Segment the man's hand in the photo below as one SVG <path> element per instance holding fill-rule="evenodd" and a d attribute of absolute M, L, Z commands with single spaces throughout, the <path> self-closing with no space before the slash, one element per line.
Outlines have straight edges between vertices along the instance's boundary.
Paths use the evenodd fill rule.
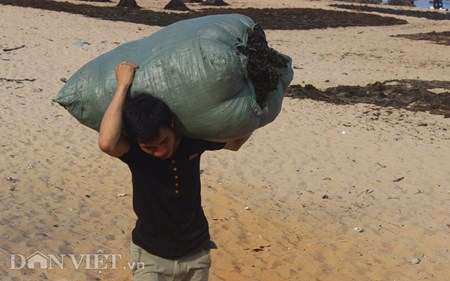
<path fill-rule="evenodd" d="M 250 134 L 246 136 L 245 137 L 230 141 L 229 141 L 225 144 L 224 149 L 235 151 L 238 151 L 245 142 L 250 138 L 251 134 Z"/>
<path fill-rule="evenodd" d="M 117 88 L 122 87 L 126 88 L 128 91 L 128 89 L 131 85 L 133 80 L 135 71 L 138 67 L 137 65 L 129 62 L 123 61 L 116 66 L 115 71 L 117 83 Z"/>
<path fill-rule="evenodd" d="M 113 98 L 102 119 L 99 132 L 98 144 L 100 149 L 104 152 L 115 157 L 120 157 L 129 150 L 129 143 L 127 139 L 121 135 L 122 129 L 122 111 L 125 100 L 126 94 L 133 81 L 135 71 L 138 66 L 132 63 L 123 61 L 118 64 L 115 69 L 117 84 L 116 90 Z"/>

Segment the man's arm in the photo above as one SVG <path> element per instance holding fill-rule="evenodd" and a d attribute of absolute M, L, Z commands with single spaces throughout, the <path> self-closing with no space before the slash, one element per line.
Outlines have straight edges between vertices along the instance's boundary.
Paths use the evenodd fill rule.
<path fill-rule="evenodd" d="M 128 151 L 130 147 L 128 140 L 123 136 L 121 135 L 122 129 L 122 111 L 125 100 L 126 94 L 133 80 L 135 70 L 138 65 L 126 62 L 122 62 L 117 65 L 115 70 L 116 74 L 117 84 L 116 90 L 113 98 L 102 119 L 99 132 L 98 144 L 100 149 L 104 152 L 114 157 L 120 157 Z"/>
<path fill-rule="evenodd" d="M 235 151 L 238 151 L 246 141 L 250 138 L 251 134 L 249 134 L 249 135 L 242 138 L 230 141 L 225 144 L 224 149 Z"/>

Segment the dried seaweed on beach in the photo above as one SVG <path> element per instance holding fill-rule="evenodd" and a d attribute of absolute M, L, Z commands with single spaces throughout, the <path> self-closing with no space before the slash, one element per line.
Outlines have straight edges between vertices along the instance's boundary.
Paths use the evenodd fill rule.
<path fill-rule="evenodd" d="M 368 12 L 373 12 L 390 14 L 404 16 L 409 16 L 414 17 L 425 18 L 433 20 L 450 20 L 450 13 L 443 13 L 432 11 L 420 11 L 416 10 L 396 9 L 380 7 L 364 5 L 358 5 L 336 4 L 331 4 L 330 6 L 335 8 L 352 10 Z"/>
<path fill-rule="evenodd" d="M 336 0 L 339 2 L 348 2 L 352 3 L 367 4 L 381 4 L 382 2 L 382 0 Z"/>
<path fill-rule="evenodd" d="M 256 24 L 253 29 L 248 29 L 248 41 L 246 47 L 238 47 L 238 50 L 243 54 L 248 57 L 247 70 L 251 81 L 254 87 L 256 96 L 256 101 L 260 107 L 264 107 L 268 97 L 277 87 L 280 76 L 277 71 L 277 68 L 286 68 L 288 61 L 277 53 L 274 49 L 270 48 L 266 39 L 266 36 L 260 24 Z"/>
<path fill-rule="evenodd" d="M 84 15 L 89 17 L 98 18 L 115 21 L 120 21 L 160 26 L 166 26 L 172 23 L 182 20 L 197 17 L 216 14 L 226 14 L 231 13 L 244 14 L 263 25 L 265 29 L 290 30 L 298 30 L 331 28 L 353 26 L 384 26 L 402 24 L 407 24 L 405 20 L 392 17 L 383 17 L 378 15 L 363 13 L 355 13 L 343 11 L 336 11 L 327 9 L 295 8 L 283 8 L 279 9 L 267 8 L 263 9 L 247 8 L 237 8 L 233 9 L 225 8 L 204 9 L 183 13 L 176 13 L 155 11 L 144 9 L 119 9 L 115 6 L 100 7 L 95 5 L 81 4 L 60 1 L 42 0 L 0 0 L 0 5 L 10 5 L 22 7 L 27 7 Z"/>
<path fill-rule="evenodd" d="M 450 31 L 439 32 L 431 31 L 433 32 L 425 33 L 409 34 L 391 35 L 394 37 L 401 37 L 413 40 L 424 40 L 431 41 L 437 44 L 447 45 L 450 46 Z"/>
<path fill-rule="evenodd" d="M 365 103 L 385 107 L 401 108 L 413 111 L 427 111 L 432 114 L 443 115 L 447 118 L 450 118 L 450 81 L 432 81 L 410 80 L 388 80 L 390 81 L 378 82 L 364 86 L 341 86 L 320 90 L 311 85 L 306 85 L 303 87 L 300 85 L 289 86 L 287 96 L 295 98 L 307 98 L 335 104 L 350 104 Z"/>
<path fill-rule="evenodd" d="M 222 0 L 203 0 L 202 2 L 201 0 L 202 5 L 209 6 L 226 6 L 230 5 Z"/>

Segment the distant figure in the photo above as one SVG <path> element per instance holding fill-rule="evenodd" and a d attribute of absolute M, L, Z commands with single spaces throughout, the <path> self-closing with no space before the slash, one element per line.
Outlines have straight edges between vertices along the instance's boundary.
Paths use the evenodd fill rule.
<path fill-rule="evenodd" d="M 442 9 L 443 7 L 443 1 L 441 0 L 433 0 L 433 8 L 436 9 Z"/>

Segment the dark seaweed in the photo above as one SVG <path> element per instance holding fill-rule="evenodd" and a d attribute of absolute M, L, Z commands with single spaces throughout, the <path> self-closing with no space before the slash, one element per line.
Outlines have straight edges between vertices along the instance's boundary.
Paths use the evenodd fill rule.
<path fill-rule="evenodd" d="M 378 7 L 363 5 L 354 5 L 334 4 L 330 5 L 330 6 L 343 9 L 355 10 L 359 11 L 370 12 L 374 12 L 390 14 L 404 16 L 409 16 L 413 17 L 426 18 L 432 20 L 450 20 L 450 13 L 443 13 L 436 11 L 425 11 L 409 10 L 397 9 Z"/>
<path fill-rule="evenodd" d="M 270 93 L 272 93 L 277 87 L 280 76 L 277 71 L 277 68 L 286 68 L 288 61 L 277 53 L 275 50 L 269 47 L 266 38 L 263 28 L 260 24 L 256 24 L 253 28 L 248 30 L 248 41 L 246 47 L 238 47 L 238 50 L 243 54 L 248 57 L 247 72 L 248 70 L 249 77 L 254 87 L 256 96 L 256 100 L 259 106 L 263 108 Z"/>
<path fill-rule="evenodd" d="M 143 9 L 120 8 L 115 6 L 103 7 L 85 4 L 76 4 L 68 2 L 59 2 L 47 0 L 0 0 L 0 4 L 34 8 L 85 15 L 85 16 L 115 21 L 120 21 L 137 23 L 149 25 L 165 26 L 180 20 L 188 19 L 207 15 L 237 13 L 246 15 L 250 17 L 255 21 L 263 25 L 265 29 L 291 30 L 304 29 L 317 29 L 352 26 L 383 26 L 401 24 L 407 24 L 405 20 L 363 13 L 357 13 L 319 9 L 299 8 L 271 9 L 273 8 L 261 9 L 248 8 L 242 9 L 229 9 L 225 8 L 205 9 L 182 13 L 174 13 L 154 11 Z"/>
<path fill-rule="evenodd" d="M 390 81 L 378 82 L 364 86 L 341 86 L 320 90 L 311 85 L 306 85 L 303 87 L 300 85 L 289 86 L 287 96 L 291 97 L 303 99 L 307 98 L 335 104 L 350 104 L 365 103 L 385 107 L 401 108 L 412 111 L 427 111 L 432 114 L 443 115 L 448 119 L 450 116 L 450 81 L 432 81 L 410 80 L 388 80 Z M 440 89 L 441 93 L 435 93 L 430 89 Z"/>

